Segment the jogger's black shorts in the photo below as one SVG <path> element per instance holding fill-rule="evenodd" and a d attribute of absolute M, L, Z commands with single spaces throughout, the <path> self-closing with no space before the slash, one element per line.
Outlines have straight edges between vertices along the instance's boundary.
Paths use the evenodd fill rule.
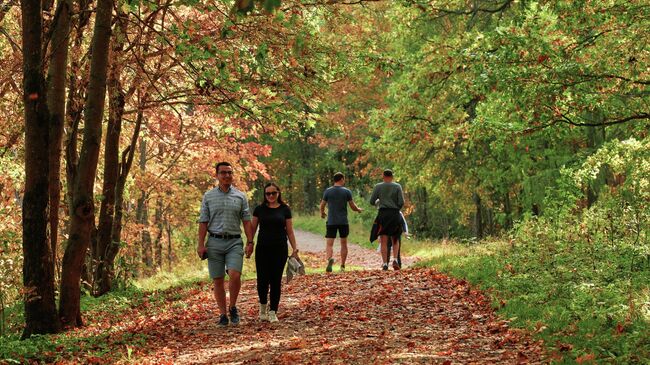
<path fill-rule="evenodd" d="M 349 225 L 345 224 L 347 225 L 326 225 L 326 233 L 325 237 L 328 238 L 336 238 L 337 234 L 337 230 L 340 238 L 346 238 L 349 234 Z"/>

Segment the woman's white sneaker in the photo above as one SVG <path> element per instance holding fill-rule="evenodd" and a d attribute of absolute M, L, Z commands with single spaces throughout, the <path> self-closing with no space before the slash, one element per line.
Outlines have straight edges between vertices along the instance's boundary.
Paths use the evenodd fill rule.
<path fill-rule="evenodd" d="M 267 304 L 260 304 L 259 307 L 259 319 L 262 321 L 268 321 L 269 319 L 268 307 Z"/>
<path fill-rule="evenodd" d="M 269 322 L 278 322 L 278 319 L 276 311 L 272 311 L 272 310 L 268 312 L 268 318 Z"/>

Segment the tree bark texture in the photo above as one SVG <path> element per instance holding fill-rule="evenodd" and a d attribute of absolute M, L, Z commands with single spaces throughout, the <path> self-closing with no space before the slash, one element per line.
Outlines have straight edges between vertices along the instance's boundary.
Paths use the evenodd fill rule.
<path fill-rule="evenodd" d="M 98 227 L 98 235 L 96 243 L 92 251 L 94 270 L 93 295 L 101 296 L 111 289 L 110 269 L 107 265 L 107 256 L 111 250 L 113 221 L 115 216 L 116 190 L 119 173 L 119 148 L 123 113 L 125 108 L 125 95 L 120 80 L 122 69 L 122 54 L 124 42 L 125 18 L 123 13 L 118 12 L 118 18 L 114 30 L 115 35 L 112 42 L 111 63 L 108 77 L 109 113 L 104 156 L 104 169 L 102 195 Z"/>
<path fill-rule="evenodd" d="M 65 86 L 66 82 L 71 14 L 71 5 L 67 0 L 63 0 L 58 3 L 53 25 L 50 61 L 48 69 L 47 80 L 48 89 L 47 94 L 47 100 L 50 122 L 49 133 L 49 194 L 50 208 L 49 213 L 50 243 L 53 262 L 56 266 L 57 256 L 60 200 L 61 196 L 61 173 L 60 175 L 63 131 L 65 116 Z"/>
<path fill-rule="evenodd" d="M 23 239 L 23 252 L 24 258 L 23 271 L 25 321 L 26 325 L 22 337 L 27 338 L 34 334 L 54 333 L 59 331 L 60 325 L 56 313 L 54 282 L 54 268 L 47 229 L 48 217 L 49 133 L 49 117 L 43 71 L 42 36 L 42 23 L 41 2 L 33 0 L 21 0 L 22 16 L 23 80 L 25 127 L 25 183 L 22 215 Z"/>
<path fill-rule="evenodd" d="M 149 222 L 147 200 L 147 194 L 143 189 L 137 202 L 136 215 L 137 222 L 142 226 L 142 236 L 141 248 L 142 262 L 149 268 L 153 267 L 152 248 L 152 242 L 149 230 Z M 140 157 L 139 164 L 140 170 L 144 173 L 146 170 L 146 156 L 147 148 L 145 140 L 140 140 Z"/>
<path fill-rule="evenodd" d="M 93 190 L 97 167 L 102 130 L 102 121 L 106 88 L 107 65 L 111 31 L 112 0 L 98 0 L 94 30 L 91 46 L 92 54 L 90 73 L 90 79 L 84 111 L 84 133 L 82 146 L 73 187 L 73 204 L 70 208 L 71 221 L 68 245 L 63 258 L 60 301 L 60 318 L 65 325 L 72 326 L 82 326 L 80 307 L 80 279 L 85 256 L 90 243 L 94 220 L 94 211 Z"/>
<path fill-rule="evenodd" d="M 170 223 L 166 217 L 165 216 L 164 222 L 167 238 L 167 252 L 168 270 L 171 271 L 172 269 L 172 258 L 173 260 L 172 253 L 172 228 Z"/>
<path fill-rule="evenodd" d="M 155 218 L 155 224 L 157 229 L 156 233 L 155 246 L 155 264 L 158 269 L 162 269 L 163 243 L 163 235 L 164 231 L 163 218 L 163 200 L 159 197 L 156 203 Z"/>

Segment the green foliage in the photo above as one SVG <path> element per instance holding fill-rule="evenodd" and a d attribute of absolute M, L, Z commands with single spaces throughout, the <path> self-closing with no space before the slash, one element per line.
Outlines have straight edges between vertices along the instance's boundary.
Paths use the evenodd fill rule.
<path fill-rule="evenodd" d="M 593 353 L 598 361 L 621 363 L 642 363 L 650 360 L 650 343 L 646 335 L 650 329 L 649 294 L 650 264 L 633 271 L 629 271 L 630 258 L 623 256 L 593 256 L 586 254 L 592 244 L 584 242 L 555 240 L 555 231 L 547 223 L 541 221 L 520 228 L 513 245 L 501 242 L 462 248 L 421 263 L 425 266 L 434 266 L 457 277 L 463 277 L 491 293 L 499 313 L 510 320 L 512 325 L 528 329 L 544 340 L 549 349 L 551 358 L 554 362 L 573 363 L 581 356 Z"/>

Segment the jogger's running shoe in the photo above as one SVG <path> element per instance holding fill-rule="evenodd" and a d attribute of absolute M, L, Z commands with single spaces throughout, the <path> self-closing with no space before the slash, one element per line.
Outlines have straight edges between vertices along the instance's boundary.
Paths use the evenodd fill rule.
<path fill-rule="evenodd" d="M 238 325 L 240 321 L 240 316 L 239 316 L 237 308 L 233 306 L 234 307 L 231 307 L 229 311 L 230 317 L 230 321 L 232 325 Z"/>
<path fill-rule="evenodd" d="M 393 260 L 393 261 L 392 265 L 394 270 L 400 270 L 400 266 L 396 260 Z"/>
<path fill-rule="evenodd" d="M 382 270 L 385 271 L 389 270 L 388 269 L 388 264 L 384 263 L 382 266 Z"/>
<path fill-rule="evenodd" d="M 229 325 L 229 320 L 226 314 L 221 314 L 218 322 L 218 326 L 224 327 Z"/>
<path fill-rule="evenodd" d="M 328 259 L 328 263 L 326 268 L 326 272 L 332 272 L 332 267 L 334 263 L 334 259 L 333 258 L 329 258 L 331 259 Z"/>

